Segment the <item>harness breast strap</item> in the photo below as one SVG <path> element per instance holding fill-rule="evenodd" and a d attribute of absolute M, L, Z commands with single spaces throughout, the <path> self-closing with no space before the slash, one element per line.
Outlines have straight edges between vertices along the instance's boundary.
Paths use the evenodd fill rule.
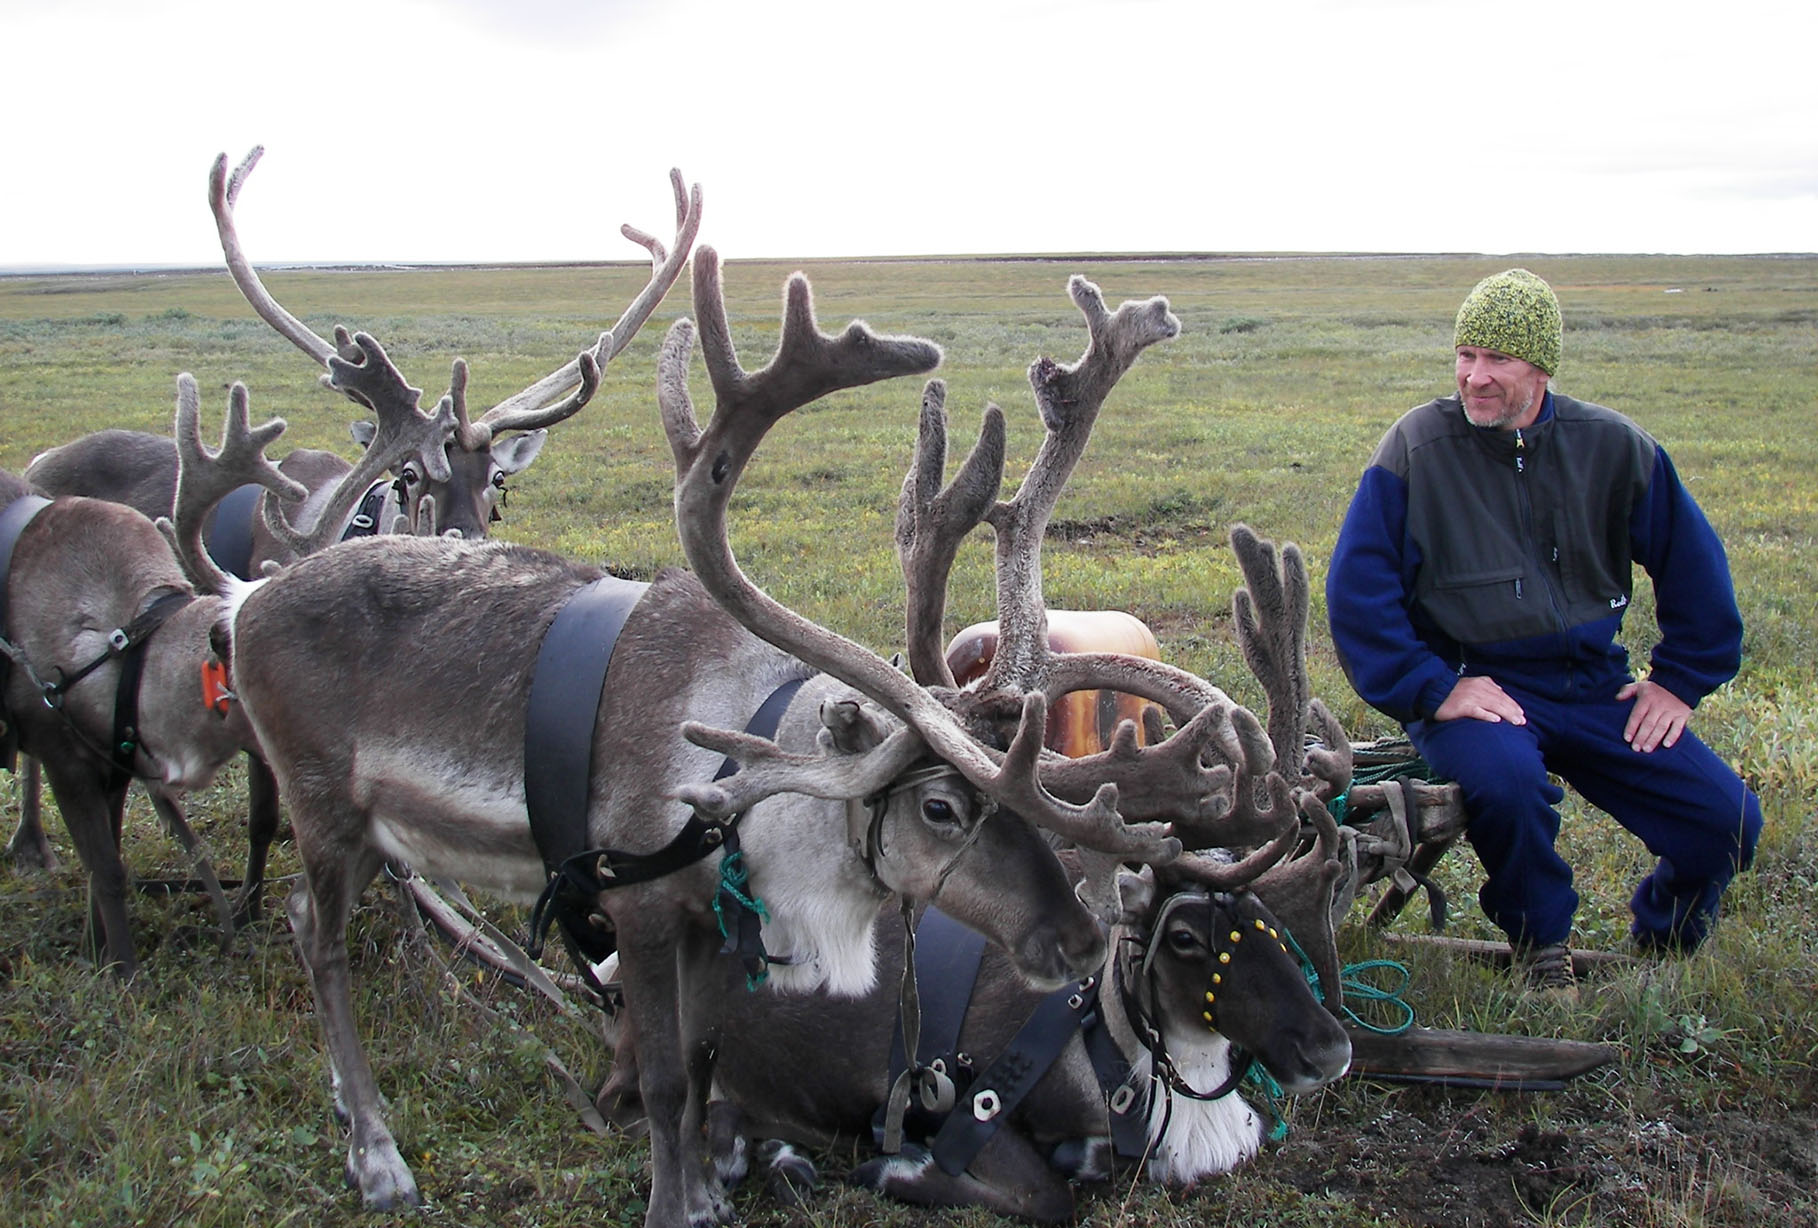
<path fill-rule="evenodd" d="M 587 810 L 594 732 L 604 681 L 616 640 L 648 585 L 607 575 L 579 588 L 558 612 L 540 646 L 528 700 L 524 752 L 526 804 L 534 838 L 547 869 L 554 874 L 568 857 L 587 847 Z"/>
<path fill-rule="evenodd" d="M 250 580 L 254 517 L 258 501 L 266 488 L 256 482 L 237 487 L 226 495 L 211 512 L 204 527 L 205 548 L 209 556 L 224 570 L 242 580 Z"/>

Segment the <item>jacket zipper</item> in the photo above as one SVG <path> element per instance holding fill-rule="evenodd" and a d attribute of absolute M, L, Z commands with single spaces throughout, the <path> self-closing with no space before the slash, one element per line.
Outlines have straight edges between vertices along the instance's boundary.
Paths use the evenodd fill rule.
<path fill-rule="evenodd" d="M 1540 545 L 1534 528 L 1532 502 L 1526 479 L 1525 454 L 1525 436 L 1518 427 L 1515 431 L 1515 463 L 1516 483 L 1524 536 L 1538 568 L 1541 582 L 1548 598 L 1559 634 L 1568 640 L 1567 622 L 1557 589 L 1549 580 L 1547 569 L 1541 556 Z M 1565 663 L 1568 691 L 1574 669 L 1568 657 Z M 1515 595 L 1518 600 L 1523 598 L 1522 580 L 1518 577 L 1515 581 Z M 1557 561 L 1557 545 L 1552 548 L 1553 558 Z"/>

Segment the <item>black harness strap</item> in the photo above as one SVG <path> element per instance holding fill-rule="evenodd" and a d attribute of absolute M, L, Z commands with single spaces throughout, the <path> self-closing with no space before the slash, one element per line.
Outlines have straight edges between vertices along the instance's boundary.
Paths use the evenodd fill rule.
<path fill-rule="evenodd" d="M 958 1176 L 1015 1110 L 1025 1095 L 1044 1075 L 1080 1028 L 1083 1015 L 1096 1001 L 1096 982 L 1090 978 L 1068 989 L 1056 990 L 1041 1001 L 1010 1043 L 974 1081 L 965 1098 L 948 1117 L 934 1137 L 930 1150 L 937 1165 L 948 1175 Z"/>
<path fill-rule="evenodd" d="M 533 958 L 539 954 L 548 928 L 561 919 L 565 937 L 578 944 L 590 963 L 599 963 L 617 947 L 611 932 L 594 928 L 587 920 L 600 891 L 650 881 L 684 869 L 724 846 L 728 859 L 737 855 L 737 814 L 723 821 L 705 819 L 695 812 L 666 846 L 648 854 L 605 849 L 583 849 L 562 860 L 532 912 L 528 949 Z M 794 679 L 779 686 L 747 726 L 747 732 L 769 737 L 775 733 L 775 724 L 805 679 Z M 754 945 L 737 948 L 751 978 L 760 974 L 765 964 L 782 961 L 763 952 L 757 926 L 746 927 L 741 920 L 738 931 Z M 749 902 L 730 893 L 724 878 L 716 898 L 716 906 L 749 910 Z M 729 774 L 724 763 L 716 779 Z"/>
<path fill-rule="evenodd" d="M 1147 1112 L 1149 1098 L 1144 1089 L 1131 1083 L 1133 1066 L 1119 1048 L 1107 1024 L 1095 988 L 1093 1005 L 1081 1022 L 1082 1039 L 1100 1086 L 1107 1098 L 1112 1143 L 1119 1158 L 1134 1159 L 1142 1157 L 1147 1152 Z"/>
<path fill-rule="evenodd" d="M 1044 997 L 1011 1041 L 984 1070 L 975 1072 L 973 1058 L 959 1050 L 959 1037 L 976 981 L 985 938 L 930 905 L 915 929 L 914 946 L 922 953 L 916 964 L 915 983 L 922 1013 L 916 1067 L 951 1077 L 960 1098 L 957 1105 L 929 1103 L 925 1084 L 920 1097 L 911 1097 L 901 1124 L 901 1135 L 927 1139 L 936 1164 L 950 1176 L 962 1173 L 1031 1089 L 1054 1063 L 1087 1018 L 1096 1016 L 1097 986 L 1092 977 Z M 893 1040 L 888 1086 L 894 1086 L 908 1066 L 903 1026 L 900 1015 Z M 893 1134 L 886 1104 L 874 1118 L 873 1133 L 880 1142 Z"/>
<path fill-rule="evenodd" d="M 588 847 L 588 800 L 593 767 L 591 757 L 601 695 L 614 644 L 648 584 L 605 576 L 579 589 L 560 610 L 541 644 L 531 686 L 525 736 L 525 790 L 533 836 L 550 877 L 530 917 L 529 953 L 538 956 L 550 926 L 557 925 L 584 973 L 617 949 L 615 935 L 591 922 L 598 893 L 615 887 L 650 881 L 685 868 L 723 847 L 730 863 L 738 857 L 737 814 L 721 822 L 693 814 L 667 846 L 647 854 Z M 744 961 L 749 976 L 758 977 L 771 959 L 763 950 L 760 933 L 762 917 L 724 875 L 714 906 L 727 918 L 727 947 Z M 804 678 L 778 686 L 748 723 L 747 732 L 770 738 Z M 714 779 L 735 773 L 737 762 L 727 758 Z"/>
<path fill-rule="evenodd" d="M 976 981 L 986 941 L 979 933 L 928 905 L 906 942 L 915 953 L 914 990 L 918 1013 L 915 1062 L 909 1063 L 903 1011 L 896 1014 L 886 1086 L 894 1089 L 906 1071 L 917 1076 L 899 1122 L 891 1122 L 892 1103 L 881 1105 L 873 1121 L 874 1141 L 889 1152 L 905 1133 L 922 1139 L 935 1133 L 952 1105 L 952 1096 L 969 1085 L 973 1069 L 972 1058 L 959 1050 L 960 1034 Z M 937 1087 L 943 1075 L 948 1086 Z"/>
<path fill-rule="evenodd" d="M 572 855 L 587 847 L 587 807 L 594 731 L 604 682 L 615 643 L 629 615 L 649 585 L 607 575 L 577 589 L 558 613 L 542 640 L 529 694 L 524 753 L 526 802 L 534 838 L 548 870 L 554 874 Z"/>
<path fill-rule="evenodd" d="M 6 593 L 12 555 L 18 538 L 23 529 L 51 501 L 41 496 L 28 494 L 19 497 L 0 510 L 0 637 L 8 633 Z M 4 707 L 4 698 L 11 657 L 0 653 L 0 766 L 9 771 L 15 770 L 17 751 L 17 732 Z"/>
<path fill-rule="evenodd" d="M 110 652 L 121 659 L 121 671 L 116 690 L 112 740 L 109 747 L 113 771 L 110 786 L 119 789 L 134 775 L 134 762 L 142 741 L 138 724 L 138 699 L 145 661 L 144 647 L 152 635 L 170 616 L 194 600 L 194 595 L 184 592 L 173 592 L 160 597 L 125 629 L 114 633 L 116 638 L 110 645 Z"/>
<path fill-rule="evenodd" d="M 396 487 L 401 504 L 403 500 L 403 490 L 401 481 L 397 479 L 381 479 L 368 488 L 342 535 L 341 541 L 381 534 L 380 517 L 384 508 L 388 492 Z M 634 582 L 618 581 L 626 584 Z"/>
<path fill-rule="evenodd" d="M 225 571 L 243 580 L 250 580 L 255 510 L 265 487 L 256 482 L 237 487 L 226 495 L 211 512 L 204 527 L 205 549 L 209 556 Z"/>

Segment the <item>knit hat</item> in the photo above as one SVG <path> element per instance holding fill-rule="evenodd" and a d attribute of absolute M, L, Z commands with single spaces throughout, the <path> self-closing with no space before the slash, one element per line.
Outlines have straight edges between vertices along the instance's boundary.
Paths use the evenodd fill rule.
<path fill-rule="evenodd" d="M 1455 345 L 1481 347 L 1523 359 L 1551 375 L 1556 373 L 1562 345 L 1562 320 L 1558 301 L 1546 282 L 1526 269 L 1514 268 L 1481 280 L 1467 297 L 1456 316 Z"/>

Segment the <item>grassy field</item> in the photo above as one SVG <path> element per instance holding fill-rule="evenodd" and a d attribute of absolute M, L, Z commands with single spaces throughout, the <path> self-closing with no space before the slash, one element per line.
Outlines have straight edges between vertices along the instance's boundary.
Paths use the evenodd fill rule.
<path fill-rule="evenodd" d="M 1188 1195 L 1111 1189 L 1081 1200 L 1091 1224 L 1817 1224 L 1818 852 L 1810 818 L 1818 801 L 1818 361 L 1818 258 L 1534 257 L 1523 260 L 1558 289 L 1567 320 L 1561 391 L 1623 409 L 1663 441 L 1728 546 L 1748 632 L 1741 675 L 1701 707 L 1694 724 L 1761 792 L 1768 824 L 1755 872 L 1738 880 L 1714 943 L 1693 959 L 1614 972 L 1572 1009 L 1522 1000 L 1496 972 L 1347 928 L 1346 957 L 1398 956 L 1410 964 L 1408 1000 L 1424 1025 L 1610 1041 L 1621 1062 L 1555 1093 L 1513 1094 L 1350 1081 L 1286 1107 L 1293 1132 L 1253 1167 Z M 989 400 L 1008 412 L 1013 479 L 1041 439 L 1024 373 L 1037 354 L 1072 362 L 1086 337 L 1064 282 L 1083 271 L 1116 300 L 1167 295 L 1184 333 L 1147 353 L 1111 397 L 1092 446 L 1057 512 L 1044 563 L 1050 605 L 1131 609 L 1154 627 L 1169 658 L 1260 704 L 1229 635 L 1232 522 L 1302 545 L 1314 573 L 1313 686 L 1360 740 L 1391 729 L 1349 693 L 1324 632 L 1323 571 L 1355 479 L 1377 437 L 1396 415 L 1450 385 L 1450 317 L 1471 283 L 1513 262 L 1483 257 L 811 262 L 822 327 L 854 318 L 940 342 L 958 447 Z M 83 889 L 60 829 L 61 872 L 0 877 L 0 1222 L 12 1224 L 385 1224 L 424 1217 L 364 1215 L 340 1182 L 341 1151 L 307 987 L 279 918 L 219 950 L 196 900 L 134 900 L 144 971 L 128 995 L 80 959 Z M 376 886 L 354 922 L 358 1005 L 401 1143 L 440 1223 L 553 1225 L 640 1222 L 644 1153 L 639 1140 L 586 1134 L 543 1069 L 545 1046 L 591 1084 L 607 1063 L 588 1026 L 465 969 L 457 979 L 500 1013 L 486 1018 L 455 994 L 434 946 L 415 942 Z M 216 423 L 232 380 L 248 383 L 256 418 L 279 413 L 292 424 L 283 443 L 351 451 L 346 403 L 316 387 L 309 363 L 253 318 L 224 273 L 0 278 L 0 467 L 18 472 L 39 449 L 108 425 L 168 432 L 177 372 L 194 372 Z M 734 543 L 751 574 L 783 600 L 884 653 L 901 643 L 901 599 L 890 529 L 921 390 L 902 381 L 833 397 L 781 426 L 753 465 L 733 510 Z M 476 412 L 561 364 L 614 318 L 643 271 L 613 267 L 287 272 L 269 278 L 276 295 L 321 333 L 339 321 L 376 332 L 413 382 L 439 394 L 455 355 L 469 359 Z M 684 285 L 607 374 L 601 394 L 514 484 L 499 534 L 643 576 L 681 560 L 670 519 L 671 464 L 650 391 L 661 327 L 689 310 Z M 1605 818 L 1568 799 L 1564 840 L 1585 896 L 1574 944 L 1617 950 L 1645 852 Z M 755 1224 L 997 1224 L 993 1216 L 905 1211 L 836 1186 L 808 1213 L 741 1194 L 740 1210 Z M 775 336 L 784 264 L 734 261 L 725 271 L 733 329 L 748 366 L 760 364 Z M 195 800 L 195 820 L 229 874 L 244 845 L 238 770 Z M 183 877 L 188 868 L 139 801 L 128 818 L 127 859 L 143 878 Z M 952 628 L 991 615 L 988 540 L 963 552 L 948 607 Z M 1440 868 L 1462 936 L 1495 937 L 1474 906 L 1475 868 L 1462 850 Z M 1652 627 L 1645 584 L 1629 622 L 1632 649 L 1644 656 Z M 0 822 L 18 813 L 9 783 Z M 697 362 L 696 404 L 710 400 Z"/>

